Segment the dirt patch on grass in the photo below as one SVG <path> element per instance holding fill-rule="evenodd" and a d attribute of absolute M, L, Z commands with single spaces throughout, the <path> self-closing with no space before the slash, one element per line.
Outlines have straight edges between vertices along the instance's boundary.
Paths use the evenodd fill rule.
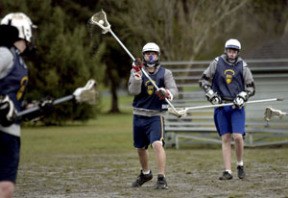
<path fill-rule="evenodd" d="M 103 198 L 146 197 L 163 197 L 167 198 L 186 197 L 288 197 L 288 148 L 268 149 L 246 149 L 245 156 L 245 161 L 247 176 L 244 180 L 238 179 L 236 175 L 236 165 L 233 170 L 234 179 L 230 181 L 220 181 L 218 178 L 222 171 L 222 163 L 221 152 L 218 148 L 214 149 L 189 149 L 181 150 L 167 149 L 167 173 L 166 175 L 169 187 L 169 190 L 154 190 L 154 186 L 156 182 L 156 177 L 151 181 L 139 188 L 132 188 L 131 184 L 139 173 L 139 165 L 136 153 L 132 148 L 128 151 L 102 152 L 96 152 L 92 155 L 65 155 L 59 154 L 51 156 L 35 155 L 33 159 L 25 159 L 21 161 L 16 192 L 14 197 L 45 198 L 77 197 L 86 198 L 99 197 Z M 150 154 L 151 159 L 150 164 L 155 176 L 157 172 L 153 152 L 151 149 Z"/>

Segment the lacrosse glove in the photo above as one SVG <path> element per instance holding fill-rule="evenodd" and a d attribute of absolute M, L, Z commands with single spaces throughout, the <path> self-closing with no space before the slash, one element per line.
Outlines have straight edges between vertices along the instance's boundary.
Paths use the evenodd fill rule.
<path fill-rule="evenodd" d="M 141 59 L 139 58 L 135 58 L 137 59 L 133 62 L 132 67 L 132 69 L 133 75 L 136 80 L 140 80 L 142 78 L 142 74 L 141 70 L 143 66 L 143 63 Z"/>
<path fill-rule="evenodd" d="M 235 107 L 240 109 L 245 105 L 245 101 L 246 103 L 248 99 L 248 94 L 244 91 L 243 91 L 239 93 L 233 101 Z"/>
<path fill-rule="evenodd" d="M 52 113 L 53 109 L 54 111 L 53 99 L 49 97 L 48 98 L 41 100 L 39 104 L 41 114 L 48 114 Z"/>
<path fill-rule="evenodd" d="M 38 107 L 40 108 L 35 111 L 33 111 L 22 116 L 21 119 L 23 121 L 30 121 L 36 119 L 41 118 L 46 115 L 52 113 L 52 112 L 54 109 L 53 100 L 50 98 L 45 98 L 47 99 L 43 99 L 36 103 L 30 103 L 26 105 L 26 109 Z"/>
<path fill-rule="evenodd" d="M 16 110 L 14 104 L 11 100 L 8 95 L 0 95 L 0 124 L 5 127 L 7 127 L 14 123 L 14 122 L 16 118 Z"/>
<path fill-rule="evenodd" d="M 221 97 L 216 93 L 218 92 L 215 92 L 211 89 L 209 89 L 206 93 L 206 97 L 209 102 L 214 105 L 219 104 L 223 103 L 222 102 L 222 100 Z"/>
<path fill-rule="evenodd" d="M 173 100 L 173 96 L 171 92 L 169 90 L 162 87 L 158 89 L 158 91 L 157 89 L 155 93 L 159 98 L 160 100 L 164 100 L 166 98 L 170 100 L 171 101 Z"/>

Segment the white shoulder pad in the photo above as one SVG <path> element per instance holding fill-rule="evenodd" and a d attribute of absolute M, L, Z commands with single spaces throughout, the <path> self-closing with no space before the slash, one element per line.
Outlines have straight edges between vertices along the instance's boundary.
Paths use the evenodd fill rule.
<path fill-rule="evenodd" d="M 248 66 L 248 65 L 243 59 L 243 65 L 244 67 Z"/>
<path fill-rule="evenodd" d="M 11 67 L 12 69 L 13 63 L 13 55 L 12 53 L 8 48 L 4 47 L 0 47 L 0 61 L 1 59 L 0 64 L 0 79 L 6 76 L 10 70 Z"/>

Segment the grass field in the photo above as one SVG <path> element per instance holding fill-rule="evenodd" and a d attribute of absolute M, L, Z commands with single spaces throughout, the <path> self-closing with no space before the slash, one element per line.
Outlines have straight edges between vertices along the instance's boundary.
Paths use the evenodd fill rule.
<path fill-rule="evenodd" d="M 96 120 L 91 120 L 86 124 L 72 124 L 60 127 L 25 127 L 22 131 L 22 152 L 15 197 L 19 198 L 28 197 L 26 198 L 81 197 L 89 198 L 97 197 L 101 198 L 148 197 L 163 197 L 167 198 L 190 197 L 288 197 L 288 147 L 245 149 L 245 161 L 247 172 L 247 178 L 243 181 L 238 179 L 235 174 L 236 170 L 234 166 L 234 179 L 230 181 L 219 181 L 218 177 L 222 171 L 222 162 L 220 146 L 206 148 L 202 147 L 187 148 L 179 150 L 167 148 L 167 178 L 169 189 L 164 191 L 154 190 L 155 178 L 137 190 L 129 187 L 140 171 L 137 155 L 132 144 L 132 116 L 130 110 L 125 108 L 132 102 L 127 98 L 122 102 L 125 113 L 120 115 L 100 114 Z M 149 148 L 151 159 L 150 163 L 152 171 L 156 174 L 155 160 L 152 149 Z"/>

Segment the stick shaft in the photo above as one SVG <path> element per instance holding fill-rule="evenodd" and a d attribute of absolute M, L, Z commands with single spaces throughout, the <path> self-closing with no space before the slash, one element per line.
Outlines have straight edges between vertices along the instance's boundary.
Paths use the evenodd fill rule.
<path fill-rule="evenodd" d="M 34 107 L 33 107 L 25 110 L 18 113 L 17 113 L 16 117 L 18 118 L 22 118 L 21 117 L 26 115 L 40 110 L 40 107 L 38 106 Z M 54 100 L 52 104 L 55 105 L 74 99 L 74 95 L 70 95 Z"/>
<path fill-rule="evenodd" d="M 126 52 L 130 57 L 134 62 L 135 60 L 135 58 L 126 47 L 121 41 L 115 34 L 110 27 L 109 31 L 112 35 L 117 41 Z"/>
<path fill-rule="evenodd" d="M 135 58 L 126 47 L 122 42 L 116 35 L 112 30 L 110 27 L 109 31 L 112 35 L 117 41 L 130 57 L 134 62 L 135 60 Z M 141 69 L 142 72 L 149 80 L 156 89 L 157 91 L 159 88 L 156 84 L 151 78 L 148 73 L 144 70 L 144 68 Z M 165 99 L 165 100 L 171 108 L 177 112 L 177 111 L 172 103 L 166 98 Z"/>
<path fill-rule="evenodd" d="M 225 104 L 209 105 L 197 106 L 193 107 L 189 107 L 185 108 L 185 111 L 194 110 L 208 108 L 222 107 L 227 106 L 231 106 L 235 104 L 232 103 L 223 103 Z M 279 101 L 279 99 L 277 98 L 273 98 L 269 99 L 265 99 L 257 100 L 247 101 L 246 104 L 261 103 L 266 102 Z"/>

